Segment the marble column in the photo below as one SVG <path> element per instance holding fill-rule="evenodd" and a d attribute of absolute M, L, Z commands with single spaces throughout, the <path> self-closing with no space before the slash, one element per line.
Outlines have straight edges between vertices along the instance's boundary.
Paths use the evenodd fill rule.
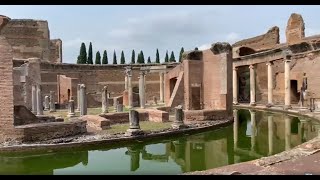
<path fill-rule="evenodd" d="M 238 81 L 237 72 L 237 68 L 233 68 L 233 104 L 236 105 L 238 104 Z"/>
<path fill-rule="evenodd" d="M 42 94 L 41 91 L 41 85 L 37 85 L 37 115 L 43 115 L 43 106 L 41 94 Z"/>
<path fill-rule="evenodd" d="M 37 113 L 37 86 L 36 85 L 32 85 L 32 113 L 36 115 Z"/>
<path fill-rule="evenodd" d="M 87 107 L 86 92 L 86 86 L 83 84 L 81 84 L 80 89 L 80 116 L 82 116 L 87 115 Z"/>
<path fill-rule="evenodd" d="M 239 110 L 235 109 L 233 111 L 234 122 L 233 125 L 233 131 L 234 139 L 233 137 L 234 141 L 234 149 L 237 149 L 238 141 L 238 134 L 239 122 L 238 115 L 238 111 Z"/>
<path fill-rule="evenodd" d="M 268 123 L 268 149 L 269 147 L 268 155 L 273 155 L 273 144 L 274 146 L 273 141 L 274 128 L 273 121 L 273 116 L 270 114 L 269 113 L 267 117 Z"/>
<path fill-rule="evenodd" d="M 128 90 L 128 77 L 129 76 L 125 75 L 125 90 Z"/>
<path fill-rule="evenodd" d="M 133 98 L 132 83 L 132 68 L 130 67 L 126 67 L 126 72 L 125 70 L 127 77 L 128 75 L 128 108 L 132 108 L 133 106 Z"/>
<path fill-rule="evenodd" d="M 55 103 L 55 92 L 54 91 L 50 91 L 50 112 L 56 112 Z"/>
<path fill-rule="evenodd" d="M 251 151 L 253 151 L 254 153 L 255 149 L 256 137 L 255 138 L 256 134 L 256 128 L 257 130 L 256 123 L 256 119 L 255 121 L 256 116 L 256 112 L 253 110 L 248 110 L 250 111 L 251 119 Z"/>
<path fill-rule="evenodd" d="M 267 71 L 268 77 L 268 100 L 267 107 L 269 107 L 273 106 L 273 70 L 272 68 L 273 64 L 272 62 L 268 62 L 266 65 L 269 67 L 267 69 L 268 73 Z"/>
<path fill-rule="evenodd" d="M 291 120 L 290 116 L 286 115 L 284 115 L 285 119 L 285 150 L 290 150 L 291 148 Z"/>
<path fill-rule="evenodd" d="M 77 84 L 77 111 L 80 111 L 80 88 L 81 84 Z"/>
<path fill-rule="evenodd" d="M 255 106 L 256 104 L 255 95 L 256 97 L 255 81 L 255 67 L 254 65 L 250 65 L 249 67 L 250 71 L 250 104 L 251 106 Z"/>
<path fill-rule="evenodd" d="M 285 110 L 290 109 L 291 109 L 291 85 L 290 74 L 290 70 L 291 54 L 292 54 L 291 51 L 287 50 L 288 51 L 284 51 L 284 65 L 285 71 L 284 69 L 285 92 L 285 103 L 284 108 Z"/>
<path fill-rule="evenodd" d="M 50 100 L 49 96 L 45 96 L 44 105 L 45 105 L 44 110 L 47 111 L 49 110 L 50 104 Z"/>
<path fill-rule="evenodd" d="M 127 136 L 132 136 L 142 134 L 143 131 L 141 131 L 139 121 L 139 112 L 135 110 L 131 109 L 129 111 L 129 121 L 130 125 L 129 128 L 126 133 Z"/>
<path fill-rule="evenodd" d="M 164 72 L 160 72 L 160 102 L 163 103 L 164 103 Z"/>
<path fill-rule="evenodd" d="M 107 86 L 104 86 L 101 93 L 102 95 L 102 114 L 107 113 L 108 113 L 108 95 Z"/>
<path fill-rule="evenodd" d="M 68 115 L 67 116 L 71 118 L 71 117 L 75 117 L 75 110 L 74 106 L 75 106 L 73 97 L 71 96 L 69 101 L 68 108 Z"/>
<path fill-rule="evenodd" d="M 144 71 L 140 71 L 139 76 L 140 74 L 139 81 L 139 92 L 140 104 L 140 108 L 143 108 L 144 110 L 145 106 L 145 83 L 144 85 L 145 81 L 145 73 Z"/>

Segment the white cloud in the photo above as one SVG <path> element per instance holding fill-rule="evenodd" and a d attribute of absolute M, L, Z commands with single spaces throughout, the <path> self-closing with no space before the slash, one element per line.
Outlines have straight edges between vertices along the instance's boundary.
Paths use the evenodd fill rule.
<path fill-rule="evenodd" d="M 311 36 L 315 35 L 320 34 L 320 30 L 319 29 L 311 28 L 305 28 L 305 36 L 308 37 L 306 36 Z"/>
<path fill-rule="evenodd" d="M 211 44 L 204 44 L 198 47 L 200 51 L 201 50 L 205 50 L 210 48 L 211 46 Z"/>
<path fill-rule="evenodd" d="M 231 44 L 232 44 L 237 41 L 240 40 L 240 35 L 238 33 L 232 32 L 228 34 L 227 33 L 226 40 L 227 42 Z"/>

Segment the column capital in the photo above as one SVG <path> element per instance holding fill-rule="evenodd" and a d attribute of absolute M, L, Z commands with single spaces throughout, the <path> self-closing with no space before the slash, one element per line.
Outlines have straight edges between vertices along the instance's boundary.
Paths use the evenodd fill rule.
<path fill-rule="evenodd" d="M 270 61 L 265 64 L 268 66 L 269 66 L 273 65 L 273 61 Z"/>
<path fill-rule="evenodd" d="M 233 67 L 233 70 L 236 71 L 238 70 L 238 67 Z"/>
<path fill-rule="evenodd" d="M 250 69 L 255 69 L 255 64 L 252 64 L 250 65 L 249 66 Z"/>
<path fill-rule="evenodd" d="M 107 91 L 108 90 L 108 86 L 104 86 L 102 90 L 105 91 Z"/>
<path fill-rule="evenodd" d="M 85 84 L 81 84 L 80 87 L 81 89 L 85 89 L 86 88 Z"/>
<path fill-rule="evenodd" d="M 249 110 L 250 114 L 253 114 L 253 116 L 256 112 L 256 110 Z"/>
<path fill-rule="evenodd" d="M 126 68 L 125 66 L 125 72 L 126 76 L 127 76 L 131 77 L 132 75 L 132 67 L 131 66 L 127 66 Z"/>

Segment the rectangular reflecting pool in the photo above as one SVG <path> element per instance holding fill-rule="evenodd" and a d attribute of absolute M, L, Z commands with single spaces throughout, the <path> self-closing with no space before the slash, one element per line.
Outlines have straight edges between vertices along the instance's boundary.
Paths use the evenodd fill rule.
<path fill-rule="evenodd" d="M 129 145 L 116 148 L 98 148 L 94 150 L 85 151 L 81 150 L 71 150 L 67 152 L 26 155 L 21 154 L 17 155 L 0 155 L 0 174 L 52 174 L 56 175 L 65 174 L 127 174 L 131 175 L 140 174 L 179 174 L 185 172 L 204 170 L 247 161 L 275 154 L 292 148 L 317 136 L 318 137 L 319 123 L 312 120 L 299 117 L 289 116 L 285 114 L 241 109 L 239 110 L 234 110 L 234 123 L 230 126 L 216 130 L 190 135 L 184 134 L 176 138 L 163 139 L 152 142 L 135 142 Z"/>

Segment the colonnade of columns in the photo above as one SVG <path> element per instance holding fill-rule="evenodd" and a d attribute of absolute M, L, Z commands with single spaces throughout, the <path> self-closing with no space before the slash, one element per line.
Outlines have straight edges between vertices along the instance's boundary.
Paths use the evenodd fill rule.
<path fill-rule="evenodd" d="M 284 72 L 285 98 L 284 109 L 290 109 L 291 107 L 291 93 L 290 72 L 290 65 L 292 52 L 289 50 L 283 52 L 284 66 Z M 267 84 L 268 88 L 268 101 L 266 105 L 267 107 L 271 107 L 274 105 L 273 100 L 273 90 L 274 86 L 273 71 L 273 63 L 274 62 L 270 61 L 266 63 L 267 67 L 267 74 L 268 80 Z M 256 73 L 256 66 L 255 64 L 251 64 L 250 66 L 249 64 L 250 78 L 250 105 L 255 107 L 256 103 L 256 79 L 255 81 Z M 238 71 L 238 67 L 234 67 L 233 70 L 233 104 L 236 105 L 240 102 L 238 102 L 239 97 L 238 94 L 239 94 Z"/>

